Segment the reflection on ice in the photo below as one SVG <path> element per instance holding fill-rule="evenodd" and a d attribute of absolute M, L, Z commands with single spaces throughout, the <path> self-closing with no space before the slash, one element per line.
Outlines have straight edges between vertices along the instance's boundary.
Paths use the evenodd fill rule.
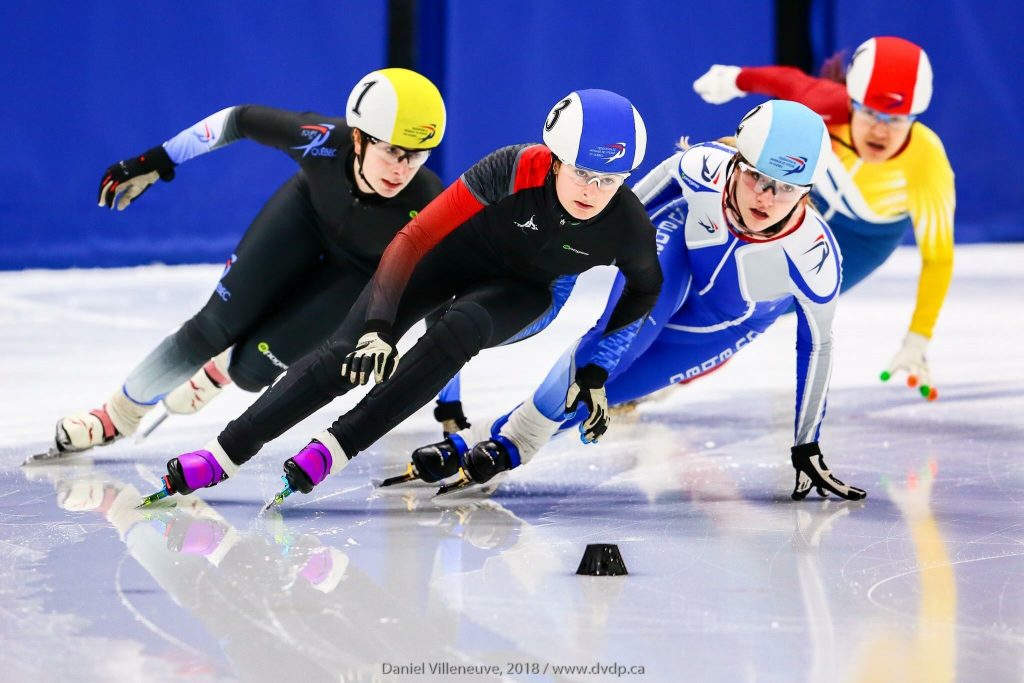
<path fill-rule="evenodd" d="M 790 329 L 767 334 L 722 370 L 618 417 L 599 447 L 583 447 L 572 435 L 554 441 L 488 498 L 435 504 L 432 486 L 381 492 L 369 480 L 399 472 L 413 447 L 437 438 L 428 410 L 417 415 L 309 496 L 293 495 L 280 511 L 259 509 L 278 489 L 281 462 L 345 406 L 328 408 L 298 426 L 223 485 L 146 510 L 134 509 L 140 497 L 156 488 L 167 457 L 204 442 L 249 401 L 237 390 L 195 417 L 170 420 L 142 444 L 121 443 L 60 465 L 19 468 L 22 458 L 45 444 L 57 414 L 90 402 L 137 360 L 137 352 L 162 336 L 193 302 L 167 297 L 156 307 L 141 298 L 162 288 L 204 296 L 218 269 L 139 269 L 130 278 L 144 287 L 125 291 L 125 272 L 0 274 L 0 372 L 32 390 L 0 396 L 0 619 L 6 680 L 397 680 L 460 680 L 428 672 L 431 665 L 549 665 L 546 675 L 508 674 L 509 680 L 999 680 L 1024 677 L 1024 556 L 1022 427 L 1024 350 L 1014 344 L 990 347 L 993 311 L 1010 310 L 1024 295 L 1017 248 L 964 251 L 930 358 L 942 398 L 929 404 L 905 388 L 879 384 L 876 375 L 906 323 L 890 304 L 890 290 L 914 284 L 889 266 L 843 300 L 838 323 L 837 361 L 822 445 L 830 465 L 870 491 L 866 501 L 789 500 L 793 471 L 787 454 L 793 396 Z M 553 358 L 596 315 L 602 282 L 590 281 L 560 321 L 540 338 L 474 359 L 464 381 L 469 418 L 499 414 L 525 395 L 541 377 L 507 371 L 532 358 Z M 57 289 L 77 288 L 88 301 L 138 296 L 146 317 L 101 321 L 78 317 L 73 359 L 60 313 L 51 306 L 41 313 L 27 303 Z M 616 543 L 631 573 L 623 577 L 581 577 L 574 574 L 587 543 Z M 556 675 L 551 666 L 642 665 L 644 676 Z M 421 676 L 385 675 L 386 666 L 423 665 L 429 669 Z"/>

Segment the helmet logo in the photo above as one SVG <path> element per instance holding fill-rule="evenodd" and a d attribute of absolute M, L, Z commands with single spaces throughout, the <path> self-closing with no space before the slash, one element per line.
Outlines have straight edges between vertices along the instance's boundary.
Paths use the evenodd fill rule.
<path fill-rule="evenodd" d="M 352 109 L 352 113 L 358 116 L 362 115 L 359 109 L 363 100 L 367 93 L 377 82 L 376 80 L 370 80 L 363 84 L 362 85 L 363 89 L 356 101 L 356 102 Z"/>
<path fill-rule="evenodd" d="M 807 161 L 807 157 L 788 156 L 774 157 L 768 161 L 768 165 L 783 171 L 783 176 L 788 176 L 802 172 L 805 168 Z"/>
<path fill-rule="evenodd" d="M 555 107 L 550 114 L 545 124 L 545 131 L 551 131 L 558 119 L 562 111 L 570 106 L 572 102 L 571 98 L 566 98 L 557 105 Z"/>
<path fill-rule="evenodd" d="M 427 131 L 424 137 L 420 138 L 419 142 L 423 143 L 435 137 L 437 128 L 435 124 L 423 124 L 420 128 Z"/>
<path fill-rule="evenodd" d="M 894 92 L 886 92 L 878 94 L 878 98 L 881 100 L 888 100 L 883 106 L 887 109 L 893 109 L 898 107 L 903 104 L 905 98 L 902 93 Z"/>
<path fill-rule="evenodd" d="M 590 156 L 599 159 L 604 160 L 605 164 L 611 163 L 613 161 L 625 157 L 627 146 L 625 142 L 616 142 L 597 146 L 588 151 Z"/>

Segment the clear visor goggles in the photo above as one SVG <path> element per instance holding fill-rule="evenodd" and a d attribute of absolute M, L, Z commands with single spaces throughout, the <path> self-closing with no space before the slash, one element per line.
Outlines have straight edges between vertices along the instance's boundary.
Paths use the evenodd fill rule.
<path fill-rule="evenodd" d="M 622 186 L 626 179 L 631 174 L 607 174 L 595 173 L 568 163 L 562 162 L 563 168 L 570 179 L 578 186 L 583 187 L 593 184 L 599 192 L 609 192 L 615 190 Z"/>
<path fill-rule="evenodd" d="M 413 169 L 421 167 L 429 158 L 431 150 L 411 150 L 397 146 L 373 137 L 364 133 L 364 137 L 369 146 L 368 150 L 380 159 L 390 164 L 396 164 L 406 161 L 409 167 Z"/>
<path fill-rule="evenodd" d="M 916 119 L 917 115 L 907 115 L 887 114 L 873 109 L 855 101 L 851 101 L 853 110 L 867 118 L 873 124 L 880 124 L 894 128 L 908 128 Z"/>
<path fill-rule="evenodd" d="M 741 179 L 745 186 L 758 194 L 767 191 L 772 191 L 776 199 L 782 201 L 795 201 L 810 192 L 811 186 L 791 184 L 764 174 L 746 162 L 739 159 L 737 163 Z"/>

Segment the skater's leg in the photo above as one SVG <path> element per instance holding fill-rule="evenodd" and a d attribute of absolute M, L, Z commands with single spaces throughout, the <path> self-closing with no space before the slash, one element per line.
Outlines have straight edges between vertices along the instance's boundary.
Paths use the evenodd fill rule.
<path fill-rule="evenodd" d="M 200 312 L 165 339 L 130 372 L 121 388 L 114 393 L 103 408 L 70 416 L 58 423 L 56 439 L 58 449 L 72 451 L 85 449 L 134 432 L 143 416 L 166 394 L 187 380 L 206 363 L 229 347 L 237 337 L 254 324 L 263 312 L 308 266 L 319 258 L 321 246 L 311 227 L 311 208 L 300 182 L 294 179 L 279 189 L 256 218 L 229 260 L 214 293 Z"/>
<path fill-rule="evenodd" d="M 349 458 L 365 449 L 426 403 L 481 349 L 501 344 L 541 316 L 550 305 L 550 294 L 546 289 L 514 280 L 498 280 L 479 285 L 459 296 L 437 323 L 430 327 L 411 350 L 402 358 L 394 375 L 385 383 L 377 386 L 349 412 L 339 418 L 330 428 Z"/>
<path fill-rule="evenodd" d="M 311 275 L 285 296 L 281 305 L 262 318 L 256 326 L 244 334 L 236 343 L 232 352 L 228 373 L 239 388 L 252 392 L 262 391 L 291 365 L 311 352 L 338 330 L 369 280 L 369 275 L 333 260 L 324 259 Z"/>

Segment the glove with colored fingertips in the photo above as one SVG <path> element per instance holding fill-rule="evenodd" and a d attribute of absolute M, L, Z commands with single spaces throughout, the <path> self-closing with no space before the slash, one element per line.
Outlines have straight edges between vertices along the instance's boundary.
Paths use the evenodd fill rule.
<path fill-rule="evenodd" d="M 880 375 L 881 381 L 887 381 L 899 372 L 907 372 L 907 386 L 918 389 L 919 393 L 928 400 L 937 400 L 939 391 L 931 385 L 930 372 L 925 354 L 929 339 L 919 334 L 912 332 L 908 332 L 900 349 L 893 357 L 888 366 Z"/>
<path fill-rule="evenodd" d="M 348 354 L 343 363 L 340 374 L 354 384 L 366 384 L 372 374 L 377 384 L 384 382 L 395 372 L 399 359 L 399 355 L 388 334 L 381 332 L 367 332 L 360 337 L 355 350 Z"/>
<path fill-rule="evenodd" d="M 592 363 L 579 368 L 576 373 L 574 382 L 570 385 L 566 397 L 565 411 L 566 417 L 571 419 L 577 412 L 581 404 L 586 406 L 589 412 L 588 418 L 579 425 L 582 443 L 594 443 L 607 431 L 610 420 L 606 392 L 604 387 L 608 374 L 604 368 Z"/>
<path fill-rule="evenodd" d="M 707 102 L 713 104 L 722 104 L 739 97 L 743 97 L 747 94 L 736 86 L 736 82 L 741 70 L 741 67 L 715 64 L 708 71 L 693 83 L 694 91 Z"/>
<path fill-rule="evenodd" d="M 159 179 L 170 182 L 175 176 L 174 169 L 175 165 L 163 147 L 159 145 L 134 158 L 123 160 L 111 166 L 105 171 L 100 184 L 98 203 L 99 207 L 115 208 L 122 211 Z"/>

